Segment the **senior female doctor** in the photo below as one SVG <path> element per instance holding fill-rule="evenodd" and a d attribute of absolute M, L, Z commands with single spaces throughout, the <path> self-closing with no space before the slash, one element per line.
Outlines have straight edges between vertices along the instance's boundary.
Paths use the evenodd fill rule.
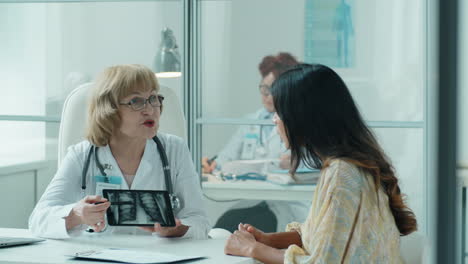
<path fill-rule="evenodd" d="M 100 76 L 93 89 L 88 116 L 87 140 L 70 147 L 59 169 L 30 216 L 29 227 L 34 235 L 50 238 L 66 238 L 83 233 L 90 226 L 95 232 L 112 233 L 155 233 L 167 237 L 181 237 L 206 238 L 210 227 L 207 217 L 203 209 L 202 195 L 197 175 L 187 147 L 182 139 L 173 135 L 158 133 L 163 97 L 158 95 L 159 85 L 153 72 L 144 65 L 118 65 L 106 69 Z M 181 205 L 173 211 L 176 218 L 176 227 L 162 227 L 157 223 L 152 227 L 146 228 L 106 226 L 105 213 L 111 203 L 101 196 L 102 188 L 100 162 L 104 166 L 113 188 L 120 189 L 153 190 L 167 190 L 163 168 L 163 163 L 156 142 L 152 139 L 156 134 L 165 149 L 171 173 L 170 179 L 174 195 Z M 95 149 L 94 153 L 97 157 L 87 158 L 92 154 L 91 145 Z"/>

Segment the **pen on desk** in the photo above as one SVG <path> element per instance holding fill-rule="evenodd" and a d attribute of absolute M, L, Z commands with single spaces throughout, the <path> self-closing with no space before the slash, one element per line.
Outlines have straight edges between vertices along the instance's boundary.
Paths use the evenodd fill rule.
<path fill-rule="evenodd" d="M 219 156 L 216 155 L 211 158 L 207 160 L 208 165 L 211 165 L 214 160 Z"/>

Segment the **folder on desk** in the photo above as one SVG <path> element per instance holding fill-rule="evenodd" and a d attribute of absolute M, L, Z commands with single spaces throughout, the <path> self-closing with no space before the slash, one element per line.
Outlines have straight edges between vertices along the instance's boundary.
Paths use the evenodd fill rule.
<path fill-rule="evenodd" d="M 118 248 L 107 248 L 109 249 L 94 250 L 84 251 L 75 253 L 73 257 L 77 259 L 90 260 L 94 260 L 114 262 L 124 263 L 147 264 L 154 264 L 173 263 L 181 261 L 201 259 L 206 257 L 200 256 L 183 256 L 164 253 L 151 251 L 134 250 Z"/>

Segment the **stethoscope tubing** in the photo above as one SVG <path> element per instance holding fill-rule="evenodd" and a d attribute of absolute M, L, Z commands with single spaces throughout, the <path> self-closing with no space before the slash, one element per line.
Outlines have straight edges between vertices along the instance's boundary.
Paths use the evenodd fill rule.
<path fill-rule="evenodd" d="M 180 206 L 180 201 L 173 191 L 173 187 L 171 179 L 171 175 L 170 168 L 168 160 L 165 149 L 160 140 L 156 135 L 153 139 L 157 146 L 158 152 L 159 152 L 163 168 L 165 179 L 165 185 L 170 197 L 173 209 L 178 209 Z M 81 186 L 83 193 L 86 189 L 86 176 L 88 171 L 91 158 L 94 154 L 96 164 L 102 175 L 108 177 L 103 166 L 98 157 L 98 147 L 91 145 L 90 149 L 86 157 L 85 162 L 83 169 Z"/>

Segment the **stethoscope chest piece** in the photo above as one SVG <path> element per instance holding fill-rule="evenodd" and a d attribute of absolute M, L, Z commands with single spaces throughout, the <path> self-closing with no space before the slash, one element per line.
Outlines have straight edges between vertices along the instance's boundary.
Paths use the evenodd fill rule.
<path fill-rule="evenodd" d="M 171 193 L 169 195 L 172 209 L 175 210 L 179 209 L 181 205 L 180 204 L 180 200 L 175 194 Z"/>

